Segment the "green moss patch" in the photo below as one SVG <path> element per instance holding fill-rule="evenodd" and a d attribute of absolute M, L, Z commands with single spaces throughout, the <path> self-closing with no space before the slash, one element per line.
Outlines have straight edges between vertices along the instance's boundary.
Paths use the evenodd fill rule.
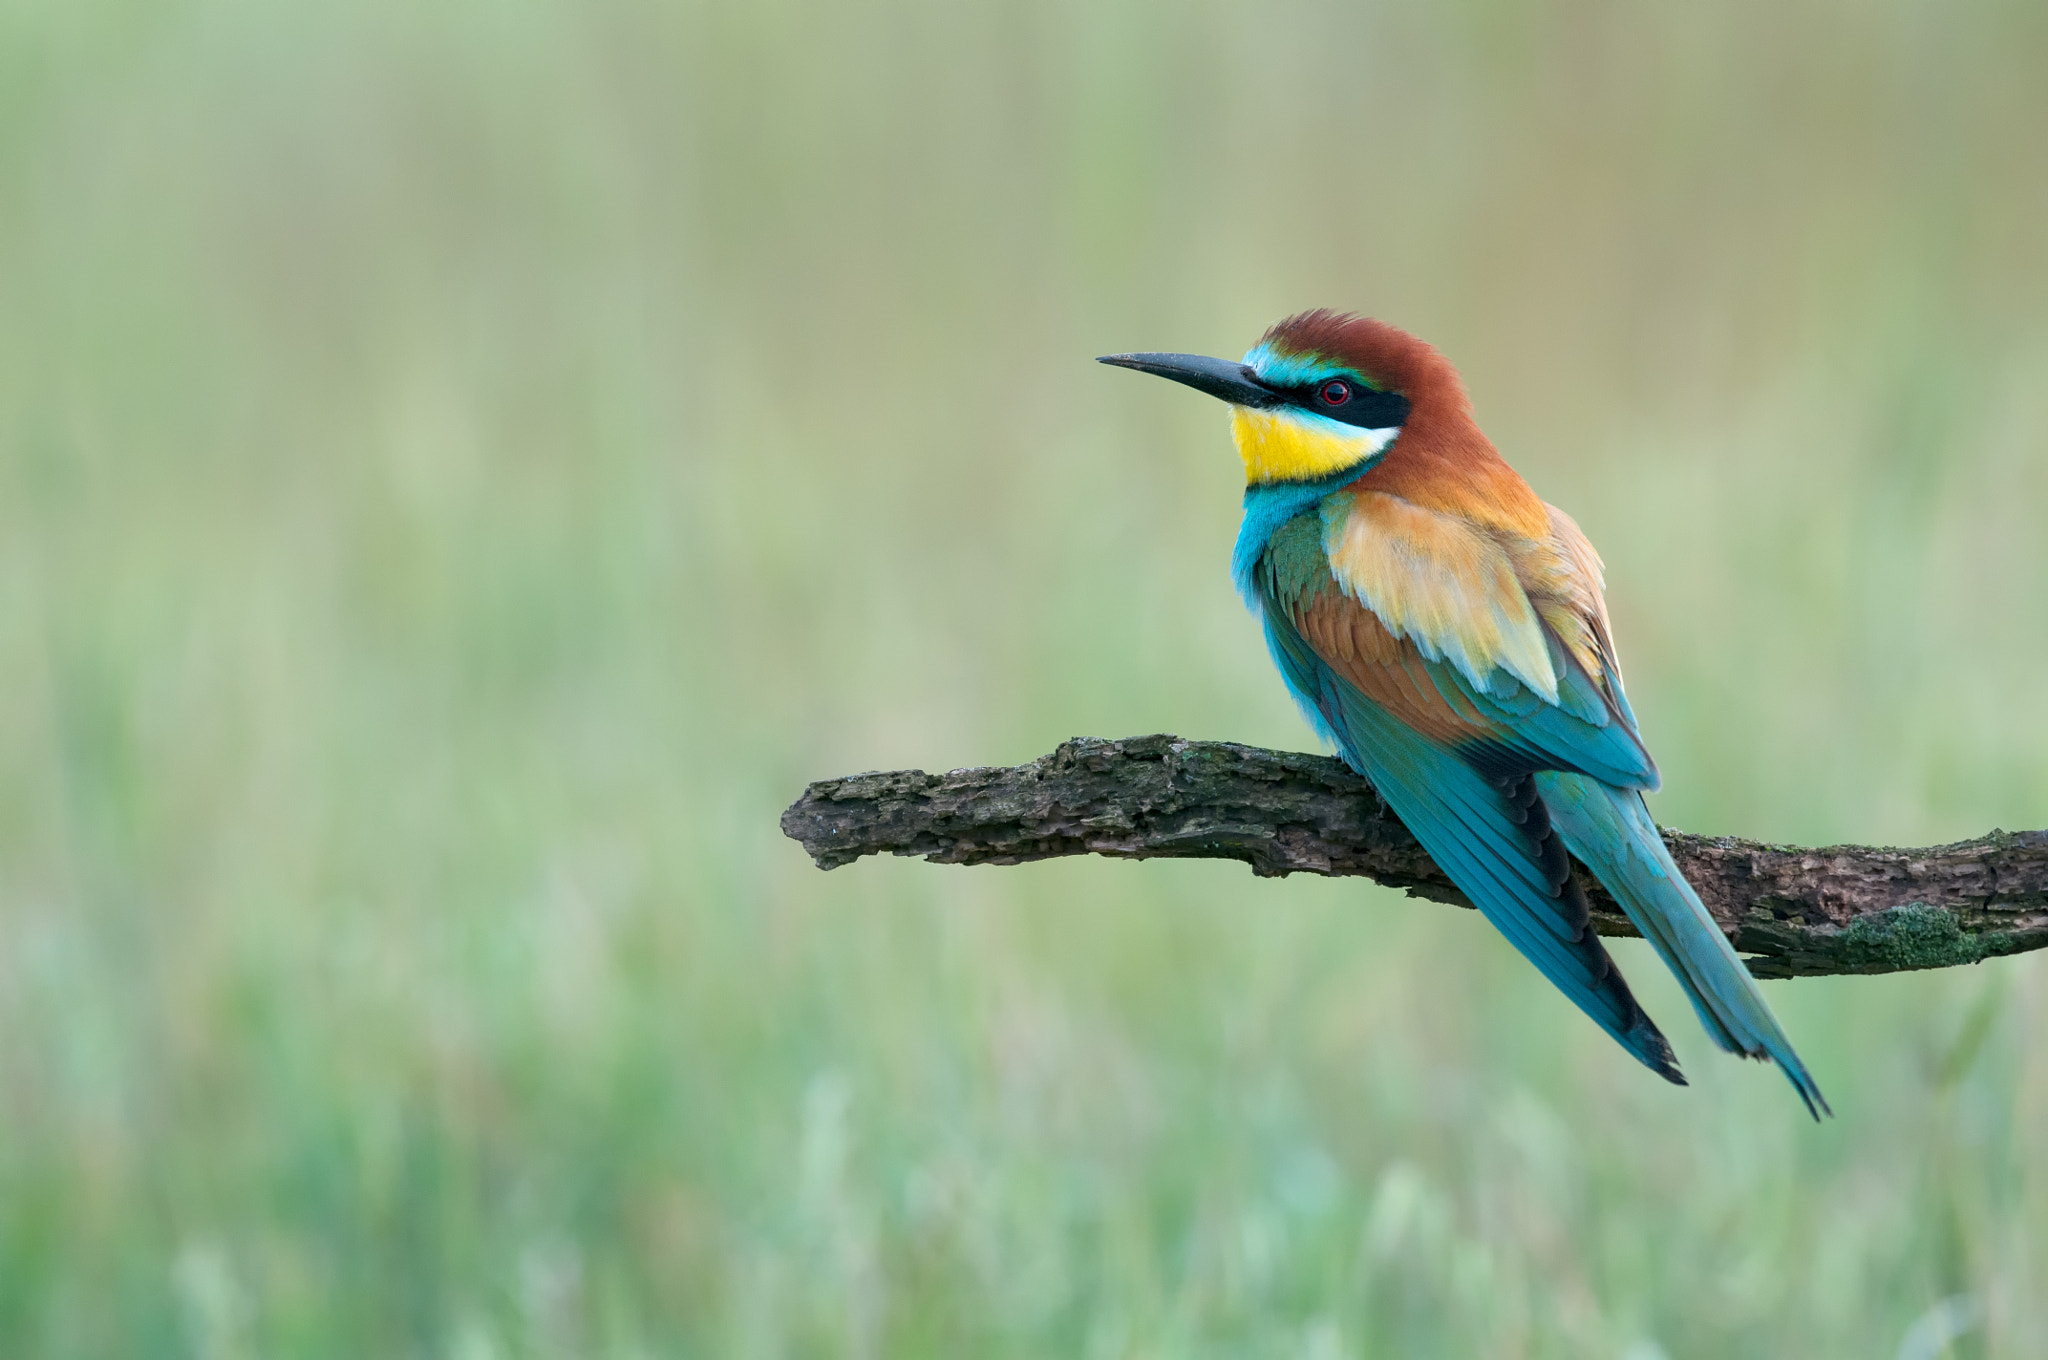
<path fill-rule="evenodd" d="M 1978 936 L 1965 930 L 1951 911 L 1921 903 L 1910 903 L 1858 918 L 1840 933 L 1844 961 L 1855 967 L 1886 971 L 1935 968 L 1979 961 L 1987 954 L 1986 946 Z"/>

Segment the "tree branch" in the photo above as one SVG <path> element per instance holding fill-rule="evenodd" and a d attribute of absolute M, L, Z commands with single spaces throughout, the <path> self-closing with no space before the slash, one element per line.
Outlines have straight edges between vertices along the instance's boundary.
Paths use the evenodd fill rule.
<path fill-rule="evenodd" d="M 1157 735 L 1114 741 L 1081 737 L 1024 766 L 964 769 L 937 776 L 918 771 L 863 774 L 813 783 L 782 816 L 781 827 L 828 870 L 875 852 L 922 856 L 933 862 L 1010 864 L 1068 855 L 1238 859 L 1262 877 L 1298 872 L 1365 877 L 1434 901 L 1470 905 L 1367 783 L 1334 758 Z M 1883 972 L 1961 964 L 2048 946 L 2048 831 L 1990 834 L 1976 840 L 1920 850 L 1849 846 L 1808 849 L 1665 830 L 1665 842 L 1707 906 L 1760 977 Z M 1585 875 L 1595 928 L 1605 935 L 1637 934 L 1610 897 Z"/>

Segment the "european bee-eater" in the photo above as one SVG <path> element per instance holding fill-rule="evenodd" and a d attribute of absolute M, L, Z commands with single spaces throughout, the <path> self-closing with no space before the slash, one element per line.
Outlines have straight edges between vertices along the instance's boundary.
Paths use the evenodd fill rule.
<path fill-rule="evenodd" d="M 1571 858 L 1591 869 L 1679 979 L 1709 1035 L 1726 1051 L 1778 1062 L 1816 1119 L 1829 1108 L 1748 972 L 1670 856 L 1642 798 L 1660 782 L 1623 688 L 1604 598 L 1603 562 L 1572 519 L 1539 499 L 1478 428 L 1460 375 L 1435 347 L 1378 320 L 1317 309 L 1277 323 L 1240 363 L 1168 352 L 1106 356 L 1100 361 L 1172 379 L 1226 401 L 1247 480 L 1233 579 L 1263 625 L 1271 654 L 1309 721 L 1380 794 L 1449 876 L 1526 958 L 1641 1062 L 1673 1083 L 1685 1084 L 1667 1040 L 1640 1007 L 1593 929 Z"/>

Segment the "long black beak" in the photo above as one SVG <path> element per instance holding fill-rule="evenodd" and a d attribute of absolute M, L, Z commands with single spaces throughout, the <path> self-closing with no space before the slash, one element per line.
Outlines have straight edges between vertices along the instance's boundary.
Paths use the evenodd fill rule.
<path fill-rule="evenodd" d="M 1265 409 L 1282 403 L 1285 399 L 1259 382 L 1253 370 L 1244 364 L 1196 355 L 1169 353 L 1133 353 L 1099 357 L 1098 362 L 1153 374 L 1184 384 L 1236 405 Z"/>

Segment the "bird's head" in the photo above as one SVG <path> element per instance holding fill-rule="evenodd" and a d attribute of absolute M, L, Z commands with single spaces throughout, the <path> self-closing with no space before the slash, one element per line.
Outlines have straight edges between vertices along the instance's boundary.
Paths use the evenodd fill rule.
<path fill-rule="evenodd" d="M 1176 353 L 1140 353 L 1105 356 L 1098 361 L 1166 377 L 1218 397 L 1230 405 L 1234 438 L 1243 461 L 1248 485 L 1315 484 L 1364 473 L 1384 456 L 1409 424 L 1419 401 L 1467 409 L 1454 371 L 1435 349 L 1383 321 L 1317 309 L 1278 322 L 1239 362 Z"/>

